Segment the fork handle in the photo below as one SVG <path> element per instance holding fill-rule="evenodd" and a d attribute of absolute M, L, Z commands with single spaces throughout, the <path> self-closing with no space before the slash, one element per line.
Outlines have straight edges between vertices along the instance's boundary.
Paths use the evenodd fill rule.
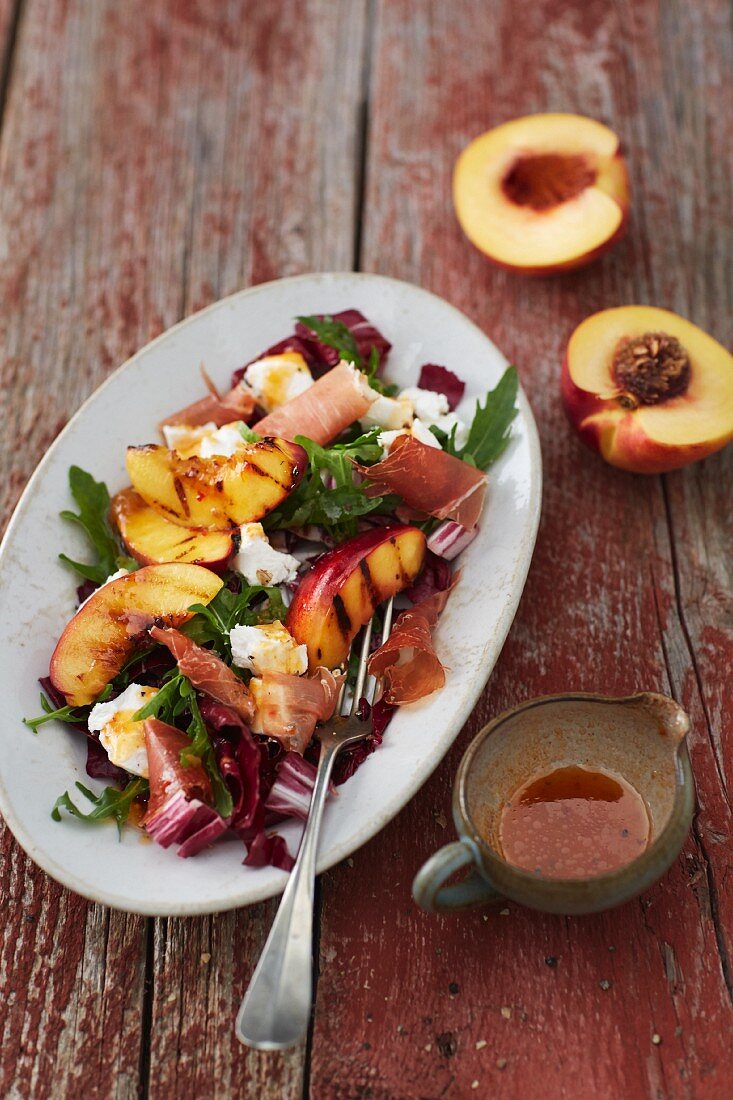
<path fill-rule="evenodd" d="M 298 853 L 268 938 L 238 1013 L 235 1030 L 238 1039 L 248 1046 L 262 1050 L 282 1050 L 298 1044 L 306 1034 L 310 1016 L 312 996 L 312 938 L 316 860 L 320 827 L 334 761 L 341 744 L 322 742 L 317 771 L 309 812 Z"/>

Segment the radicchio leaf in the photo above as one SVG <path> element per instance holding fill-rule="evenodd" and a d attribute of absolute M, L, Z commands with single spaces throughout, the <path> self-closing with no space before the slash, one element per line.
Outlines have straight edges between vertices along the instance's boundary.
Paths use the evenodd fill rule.
<path fill-rule="evenodd" d="M 302 322 L 296 322 L 294 334 L 285 338 L 267 349 L 250 362 L 256 361 L 267 356 L 281 354 L 287 351 L 298 352 L 303 356 L 314 378 L 318 378 L 337 364 L 341 358 L 338 350 L 323 343 Z M 389 341 L 358 310 L 350 309 L 331 315 L 335 321 L 339 321 L 347 327 L 353 335 L 358 351 L 364 365 L 369 363 L 373 347 L 376 351 L 382 368 L 391 348 Z M 232 385 L 240 382 L 249 363 L 233 372 Z M 315 315 L 321 320 L 325 315 Z"/>
<path fill-rule="evenodd" d="M 130 777 L 126 771 L 111 762 L 105 750 L 95 735 L 87 732 L 87 749 L 86 772 L 92 778 L 116 783 L 124 786 Z"/>
<path fill-rule="evenodd" d="M 437 364 L 428 363 L 422 366 L 419 377 L 418 384 L 419 388 L 441 393 L 447 398 L 450 411 L 454 410 L 460 402 L 465 391 L 465 384 L 458 376 L 448 369 Z"/>
<path fill-rule="evenodd" d="M 285 756 L 279 768 L 277 777 L 265 803 L 265 809 L 280 816 L 307 819 L 317 770 L 315 765 L 296 752 L 290 751 Z"/>
<path fill-rule="evenodd" d="M 258 867 L 270 865 L 285 871 L 291 871 L 295 860 L 288 851 L 286 842 L 280 834 L 268 834 L 263 831 L 258 833 L 248 847 L 248 854 L 243 862 L 245 866 Z"/>
<path fill-rule="evenodd" d="M 426 554 L 422 570 L 414 584 L 404 591 L 404 595 L 415 605 L 438 592 L 444 591 L 450 586 L 452 579 L 451 567 L 447 561 L 428 550 Z"/>
<path fill-rule="evenodd" d="M 270 865 L 289 870 L 293 862 L 283 838 L 265 833 L 266 815 L 264 800 L 275 779 L 274 760 L 269 751 L 269 742 L 263 742 L 253 736 L 248 727 L 230 707 L 209 699 L 202 699 L 200 705 L 201 713 L 207 725 L 214 731 L 215 752 L 222 777 L 230 792 L 234 806 L 230 825 L 247 846 L 246 866 L 256 867 Z M 276 755 L 281 758 L 282 752 L 278 747 Z"/>
<path fill-rule="evenodd" d="M 216 840 L 227 828 L 227 824 L 213 808 L 197 798 L 187 799 L 185 792 L 180 788 L 168 798 L 160 809 L 146 824 L 146 832 L 162 847 L 167 848 L 174 844 L 180 844 L 178 855 L 183 858 L 193 856 Z"/>

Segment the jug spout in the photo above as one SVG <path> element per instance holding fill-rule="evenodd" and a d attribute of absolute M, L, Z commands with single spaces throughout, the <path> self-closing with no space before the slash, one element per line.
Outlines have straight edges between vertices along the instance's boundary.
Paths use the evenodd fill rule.
<path fill-rule="evenodd" d="M 677 745 L 684 740 L 690 728 L 690 720 L 688 714 L 671 698 L 652 692 L 643 692 L 630 697 L 629 701 L 638 706 L 655 719 L 658 731 L 661 735 L 669 738 L 672 744 Z"/>

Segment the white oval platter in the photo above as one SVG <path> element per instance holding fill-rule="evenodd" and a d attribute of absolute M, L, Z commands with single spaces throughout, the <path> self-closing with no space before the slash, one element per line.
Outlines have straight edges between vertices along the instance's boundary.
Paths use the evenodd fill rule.
<path fill-rule="evenodd" d="M 143 348 L 109 378 L 80 409 L 46 453 L 23 494 L 0 549 L 0 605 L 4 611 L 0 651 L 0 812 L 29 856 L 59 882 L 87 898 L 120 909 L 151 915 L 193 915 L 247 905 L 282 892 L 287 875 L 273 868 L 245 869 L 241 843 L 233 837 L 186 861 L 146 840 L 135 828 L 124 829 L 121 842 L 113 825 L 90 827 L 73 820 L 54 823 L 49 813 L 57 796 L 79 780 L 97 789 L 102 785 L 86 777 L 84 738 L 54 721 L 32 733 L 20 720 L 39 711 L 38 677 L 45 674 L 55 641 L 74 610 L 74 578 L 56 558 L 61 550 L 76 558 L 87 552 L 75 530 L 57 516 L 70 502 L 66 478 L 69 466 L 76 463 L 106 481 L 112 493 L 125 484 L 124 455 L 127 444 L 157 441 L 156 422 L 202 394 L 199 365 L 203 362 L 216 383 L 225 388 L 233 371 L 291 332 L 297 314 L 332 313 L 351 307 L 361 310 L 393 344 L 386 375 L 401 385 L 416 385 L 419 366 L 427 360 L 448 366 L 468 383 L 462 410 L 496 384 L 507 362 L 486 336 L 453 306 L 416 286 L 376 275 L 346 273 L 297 276 L 254 287 L 224 299 L 185 320 Z M 463 573 L 436 630 L 437 649 L 449 670 L 445 689 L 396 713 L 382 745 L 330 801 L 326 809 L 318 865 L 320 871 L 335 865 L 376 834 L 415 794 L 440 761 L 468 717 L 496 661 L 516 611 L 532 555 L 541 507 L 541 459 L 535 423 L 523 393 L 510 447 L 493 468 L 480 534 L 460 559 Z M 292 853 L 297 849 L 300 829 L 294 823 L 282 829 Z"/>

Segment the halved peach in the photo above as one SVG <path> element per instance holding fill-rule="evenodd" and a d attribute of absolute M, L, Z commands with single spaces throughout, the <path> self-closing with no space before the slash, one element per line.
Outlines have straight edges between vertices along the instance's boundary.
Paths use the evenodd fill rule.
<path fill-rule="evenodd" d="M 310 669 L 320 666 L 335 668 L 346 661 L 352 641 L 358 632 L 371 618 L 378 605 L 413 583 L 423 565 L 426 547 L 425 534 L 414 526 L 397 526 L 368 531 L 349 540 L 321 557 L 301 581 L 290 606 L 286 625 L 295 639 L 308 647 Z"/>
<path fill-rule="evenodd" d="M 184 527 L 171 522 L 145 502 L 133 488 L 127 488 L 116 494 L 111 503 L 111 516 L 129 553 L 142 565 L 149 565 L 176 562 L 204 565 L 216 571 L 225 567 L 234 550 L 234 539 L 231 531 L 208 531 Z"/>
<path fill-rule="evenodd" d="M 70 705 L 81 706 L 92 703 L 111 679 L 117 674 L 154 623 L 177 627 L 191 617 L 190 607 L 195 603 L 208 604 L 222 587 L 223 581 L 209 570 L 197 565 L 172 563 L 145 567 L 99 588 L 79 610 L 63 631 L 51 658 L 50 678 L 55 688 L 63 694 Z"/>
<path fill-rule="evenodd" d="M 637 473 L 658 473 L 678 468 L 711 454 L 733 439 L 733 356 L 713 338 L 692 323 L 667 310 L 646 306 L 627 306 L 600 311 L 583 321 L 570 337 L 562 373 L 562 394 L 569 418 L 587 444 L 598 451 L 612 465 Z"/>
<path fill-rule="evenodd" d="M 198 527 L 210 530 L 227 530 L 245 523 L 258 520 L 277 506 L 301 480 L 307 466 L 307 457 L 303 448 L 291 442 L 275 438 L 266 438 L 243 447 L 230 456 L 184 457 L 159 445 L 128 447 L 126 459 L 127 469 L 134 488 L 147 504 L 171 522 L 187 528 Z"/>
<path fill-rule="evenodd" d="M 620 237 L 625 227 L 630 199 L 628 175 L 617 137 L 609 128 L 591 119 L 573 114 L 540 114 L 523 117 L 496 127 L 473 140 L 457 159 L 453 185 L 454 204 L 461 227 L 475 246 L 500 266 L 526 274 L 550 274 L 581 266 L 596 258 Z"/>

